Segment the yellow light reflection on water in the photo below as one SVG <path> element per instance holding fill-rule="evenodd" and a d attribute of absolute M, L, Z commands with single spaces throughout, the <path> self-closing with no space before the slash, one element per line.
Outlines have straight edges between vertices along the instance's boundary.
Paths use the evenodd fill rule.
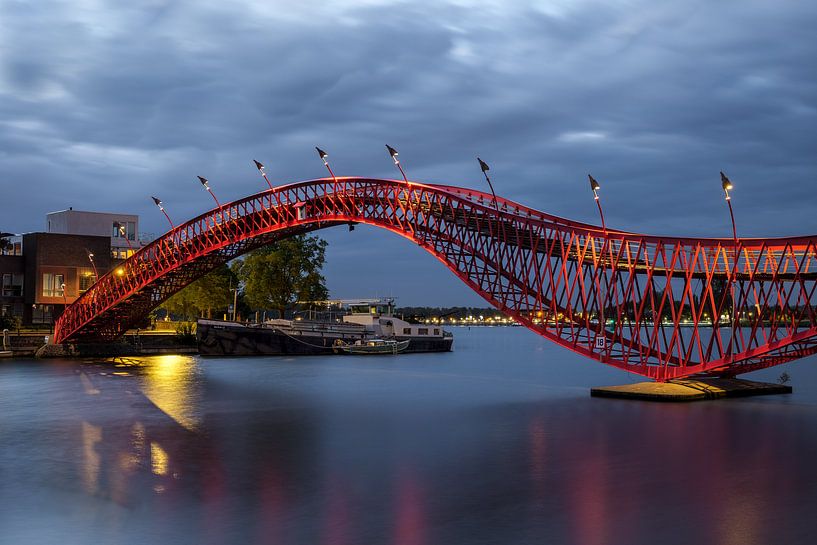
<path fill-rule="evenodd" d="M 100 442 L 102 438 L 102 428 L 83 421 L 82 426 L 83 460 L 83 483 L 87 492 L 94 495 L 98 490 L 98 486 L 100 467 L 100 457 L 96 450 L 96 444 Z"/>
<path fill-rule="evenodd" d="M 198 408 L 199 396 L 196 363 L 192 357 L 174 355 L 163 355 L 144 359 L 143 368 L 143 392 L 145 396 L 166 414 L 184 428 L 193 431 L 198 427 L 199 421 Z"/>
<path fill-rule="evenodd" d="M 151 442 L 151 467 L 154 474 L 163 476 L 168 474 L 169 457 L 165 450 L 156 442 Z"/>

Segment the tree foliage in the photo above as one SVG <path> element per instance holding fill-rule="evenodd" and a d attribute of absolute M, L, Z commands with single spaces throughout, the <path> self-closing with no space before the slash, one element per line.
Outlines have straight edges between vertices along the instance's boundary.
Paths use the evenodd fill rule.
<path fill-rule="evenodd" d="M 238 284 L 237 278 L 227 265 L 222 265 L 189 285 L 166 301 L 162 306 L 171 313 L 181 317 L 186 320 L 199 316 L 211 318 L 214 312 L 226 311 L 233 300 L 233 294 L 230 288 L 236 288 Z"/>
<path fill-rule="evenodd" d="M 328 292 L 321 271 L 325 261 L 326 241 L 315 236 L 297 235 L 277 242 L 249 253 L 242 259 L 233 263 L 233 269 L 242 284 L 245 301 L 254 310 L 276 309 L 283 318 L 287 310 L 291 309 L 296 301 L 321 300 L 328 298 Z"/>

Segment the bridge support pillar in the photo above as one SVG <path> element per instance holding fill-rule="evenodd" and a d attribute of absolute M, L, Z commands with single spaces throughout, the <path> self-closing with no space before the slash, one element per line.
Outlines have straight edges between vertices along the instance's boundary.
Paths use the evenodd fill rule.
<path fill-rule="evenodd" d="M 677 379 L 666 382 L 642 382 L 628 385 L 597 387 L 591 389 L 591 396 L 650 401 L 667 401 L 674 402 L 708 400 L 732 397 L 741 397 L 761 395 L 784 394 L 792 394 L 792 387 L 784 384 L 758 382 L 732 378 L 690 378 L 688 379 Z"/>

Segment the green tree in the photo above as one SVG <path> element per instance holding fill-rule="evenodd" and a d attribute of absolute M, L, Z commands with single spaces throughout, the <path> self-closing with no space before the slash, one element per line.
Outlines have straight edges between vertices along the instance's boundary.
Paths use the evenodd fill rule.
<path fill-rule="evenodd" d="M 242 284 L 245 300 L 253 310 L 276 309 L 283 319 L 287 310 L 291 309 L 296 301 L 321 300 L 328 298 L 328 292 L 321 271 L 325 261 L 326 241 L 315 236 L 297 235 L 277 242 L 249 253 L 242 259 L 233 263 L 233 269 Z"/>
<path fill-rule="evenodd" d="M 190 320 L 197 316 L 212 317 L 214 311 L 226 310 L 233 300 L 231 288 L 235 288 L 238 284 L 237 278 L 227 265 L 222 265 L 189 285 L 163 303 L 162 308 L 173 314 L 180 315 L 185 320 Z"/>

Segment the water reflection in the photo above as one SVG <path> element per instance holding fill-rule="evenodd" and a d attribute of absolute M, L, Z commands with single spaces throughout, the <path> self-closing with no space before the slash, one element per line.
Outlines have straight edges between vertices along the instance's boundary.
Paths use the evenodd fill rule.
<path fill-rule="evenodd" d="M 98 363 L 56 362 L 6 375 L 0 365 L 0 467 L 3 471 L 0 490 L 0 527 L 9 543 L 48 542 L 46 530 L 69 536 L 68 542 L 155 543 L 296 543 L 428 545 L 443 543 L 563 543 L 567 544 L 716 543 L 720 545 L 794 542 L 817 531 L 817 475 L 812 462 L 817 449 L 817 405 L 789 404 L 779 398 L 690 405 L 666 405 L 588 398 L 585 391 L 561 390 L 554 396 L 544 380 L 521 388 L 515 381 L 486 381 L 494 362 L 515 344 L 503 339 L 499 355 L 480 332 L 480 358 L 458 352 L 448 359 L 393 359 L 381 362 L 315 358 L 285 362 L 275 359 L 223 360 L 165 357 Z M 517 341 L 516 354 L 528 355 Z"/>
<path fill-rule="evenodd" d="M 196 361 L 191 356 L 163 355 L 145 359 L 141 362 L 144 395 L 160 409 L 180 425 L 190 431 L 195 431 L 199 424 L 199 408 L 200 394 Z"/>
<path fill-rule="evenodd" d="M 100 456 L 96 450 L 96 445 L 102 440 L 102 432 L 101 428 L 84 421 L 82 426 L 83 469 L 82 473 L 84 486 L 87 492 L 92 495 L 96 494 L 98 490 L 100 466 Z"/>
<path fill-rule="evenodd" d="M 425 514 L 427 500 L 424 496 L 418 475 L 410 468 L 404 467 L 397 470 L 396 511 L 394 530 L 394 537 L 393 544 L 398 545 L 422 545 L 426 543 L 426 521 Z"/>

